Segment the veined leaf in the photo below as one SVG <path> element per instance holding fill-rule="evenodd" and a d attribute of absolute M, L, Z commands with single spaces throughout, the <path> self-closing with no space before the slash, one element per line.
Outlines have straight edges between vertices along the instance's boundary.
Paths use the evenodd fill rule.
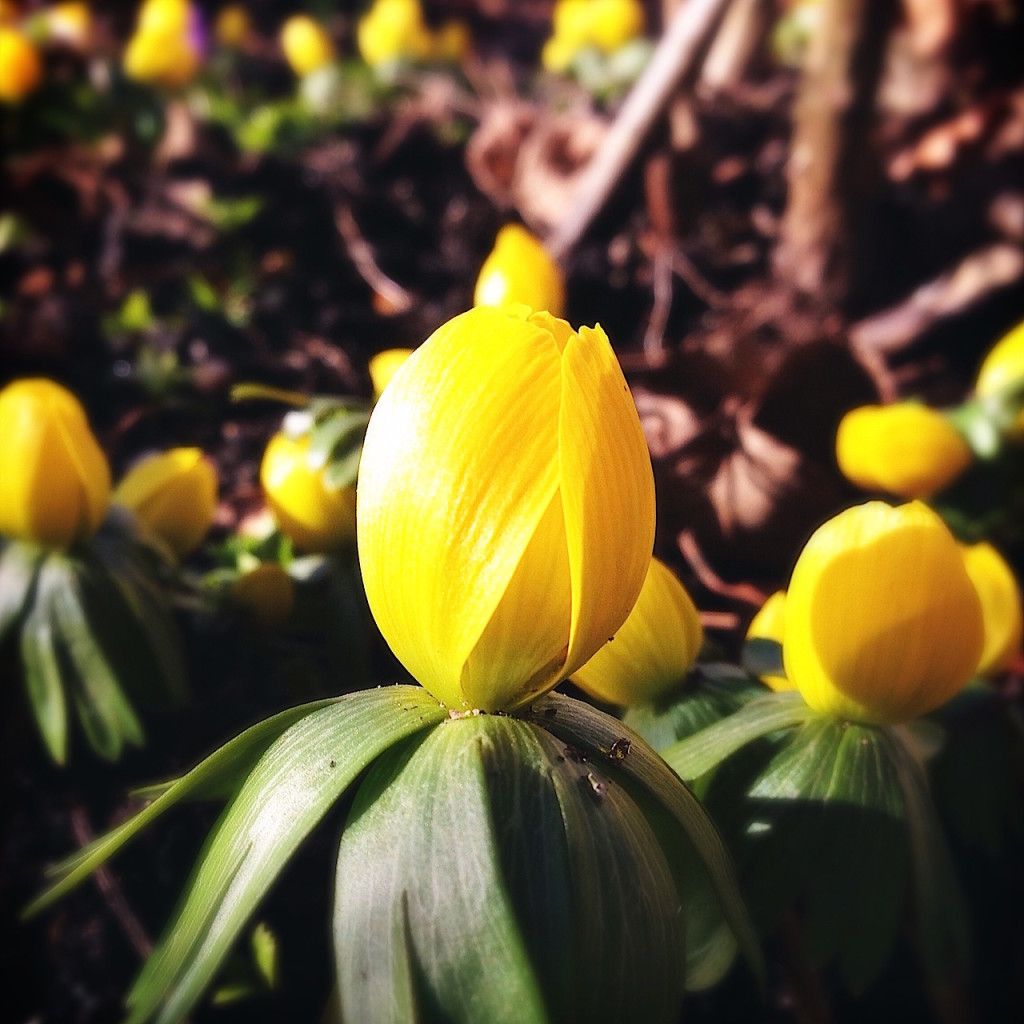
<path fill-rule="evenodd" d="M 759 944 L 740 895 L 730 858 L 714 825 L 697 799 L 665 762 L 642 738 L 620 722 L 587 704 L 553 692 L 530 705 L 522 715 L 568 743 L 583 747 L 596 762 L 606 759 L 661 803 L 684 831 L 708 874 L 721 903 L 722 910 L 742 951 L 760 978 L 763 970 Z M 692 743 L 710 730 L 706 730 L 685 743 Z M 749 709 L 749 705 L 734 717 Z"/>
<path fill-rule="evenodd" d="M 190 1011 L 259 902 L 298 845 L 363 769 L 396 742 L 444 719 L 446 712 L 422 687 L 405 685 L 353 693 L 307 714 L 278 737 L 265 752 L 211 833 L 175 920 L 149 958 L 128 997 L 129 1021 L 137 1024 L 155 1015 L 160 1024 L 179 1021 Z"/>
<path fill-rule="evenodd" d="M 58 879 L 24 909 L 23 916 L 30 916 L 49 906 L 79 884 L 145 827 L 183 799 L 224 799 L 231 795 L 271 743 L 296 721 L 321 708 L 336 702 L 340 698 L 330 698 L 286 710 L 246 730 L 220 748 L 181 778 L 149 787 L 142 791 L 147 794 L 158 793 L 155 799 L 131 818 L 106 834 L 97 838 L 52 868 L 47 874 Z"/>
<path fill-rule="evenodd" d="M 767 694 L 763 697 L 751 701 L 734 714 L 690 737 L 674 744 L 661 752 L 663 758 L 683 780 L 697 779 L 750 742 L 775 731 L 790 728 L 810 720 L 817 714 L 807 706 L 797 691 Z"/>

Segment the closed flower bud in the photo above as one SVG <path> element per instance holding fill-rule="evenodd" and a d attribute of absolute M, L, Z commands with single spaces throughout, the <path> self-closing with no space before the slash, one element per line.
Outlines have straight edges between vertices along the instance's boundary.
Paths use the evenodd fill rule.
<path fill-rule="evenodd" d="M 297 14 L 287 19 L 281 30 L 280 43 L 287 62 L 295 74 L 301 77 L 310 74 L 335 60 L 335 52 L 333 44 L 326 31 L 313 19 L 307 15 Z"/>
<path fill-rule="evenodd" d="M 368 367 L 374 393 L 374 400 L 377 400 L 398 369 L 408 358 L 412 353 L 412 349 L 390 349 L 376 354 L 370 359 Z"/>
<path fill-rule="evenodd" d="M 187 31 L 192 15 L 192 5 L 189 0 L 144 0 L 139 9 L 136 22 L 136 29 L 139 33 L 154 34 L 181 34 Z"/>
<path fill-rule="evenodd" d="M 573 674 L 572 681 L 590 695 L 604 702 L 627 707 L 654 702 L 680 688 L 695 660 L 703 641 L 703 629 L 698 611 L 687 591 L 668 567 L 657 559 L 652 559 L 639 598 L 625 621 L 612 638 L 581 668 Z"/>
<path fill-rule="evenodd" d="M 644 12 L 639 0 L 557 0 L 553 14 L 552 33 L 542 52 L 542 64 L 547 70 L 561 72 L 568 68 L 578 51 L 587 47 L 593 47 L 610 54 L 644 33 Z"/>
<path fill-rule="evenodd" d="M 1006 670 L 1021 653 L 1023 626 L 1021 592 L 1012 570 L 1000 553 L 988 543 L 983 542 L 961 548 L 968 574 L 980 597 L 984 626 L 984 645 L 976 671 L 980 675 L 996 675 Z"/>
<path fill-rule="evenodd" d="M 644 33 L 645 23 L 643 8 L 639 0 L 593 0 L 592 4 L 593 10 L 590 35 L 594 45 L 606 52 L 613 52 Z"/>
<path fill-rule="evenodd" d="M 1005 335 L 987 354 L 979 370 L 975 387 L 976 394 L 983 398 L 1000 398 L 1012 403 L 1017 412 L 1013 420 L 1012 433 L 1019 437 L 1024 436 L 1024 321 Z"/>
<path fill-rule="evenodd" d="M 88 46 L 92 23 L 91 9 L 87 3 L 70 0 L 70 2 L 59 3 L 45 10 L 45 23 L 48 39 L 56 40 L 70 47 L 84 51 Z"/>
<path fill-rule="evenodd" d="M 250 17 L 244 5 L 236 3 L 223 7 L 218 14 L 214 23 L 214 37 L 220 45 L 229 48 L 240 48 L 247 42 L 252 30 Z"/>
<path fill-rule="evenodd" d="M 784 641 L 786 612 L 786 591 L 779 590 L 769 596 L 750 622 L 746 635 L 746 640 L 755 640 L 759 639 L 770 640 L 782 645 Z M 793 683 L 784 675 L 764 675 L 760 677 L 764 683 L 772 689 L 778 691 L 794 689 Z"/>
<path fill-rule="evenodd" d="M 200 68 L 206 49 L 206 33 L 201 13 L 194 5 L 183 0 L 147 0 L 140 9 L 135 32 L 128 42 L 123 58 L 123 67 L 126 75 L 134 80 L 165 88 L 180 88 L 192 80 Z"/>
<path fill-rule="evenodd" d="M 472 38 L 469 28 L 464 22 L 453 20 L 444 22 L 434 35 L 431 48 L 431 56 L 433 60 L 443 63 L 458 63 L 465 57 L 471 48 Z"/>
<path fill-rule="evenodd" d="M 562 272 L 537 238 L 519 224 L 508 224 L 498 232 L 493 249 L 482 266 L 474 291 L 474 305 L 505 307 L 519 304 L 560 317 L 564 311 L 565 290 Z"/>
<path fill-rule="evenodd" d="M 127 507 L 180 557 L 187 555 L 199 545 L 207 533 L 215 515 L 217 503 L 217 480 L 215 467 L 199 448 L 177 448 L 148 457 L 137 464 L 125 475 L 113 492 L 112 500 Z"/>
<path fill-rule="evenodd" d="M 838 717 L 878 724 L 903 722 L 933 710 L 949 700 L 973 675 L 983 647 L 982 610 L 956 541 L 938 516 L 920 501 L 895 508 L 877 501 L 849 508 L 824 524 L 814 533 L 799 556 L 788 588 L 783 650 L 786 673 L 812 708 Z"/>
<path fill-rule="evenodd" d="M 432 56 L 435 48 L 435 40 L 424 20 L 419 0 L 375 0 L 371 8 L 359 21 L 357 28 L 357 41 L 359 52 L 365 62 L 373 68 L 402 61 L 412 62 L 427 60 Z"/>
<path fill-rule="evenodd" d="M 235 600 L 249 611 L 257 625 L 270 629 L 279 628 L 287 621 L 294 605 L 295 593 L 294 581 L 278 563 L 265 563 L 241 576 L 232 584 L 231 593 Z"/>
<path fill-rule="evenodd" d="M 468 311 L 439 328 L 399 369 L 370 416 L 359 472 L 357 534 L 360 562 L 368 603 L 387 642 L 412 675 L 450 709 L 502 710 L 522 705 L 581 668 L 618 629 L 638 597 L 650 562 L 654 528 L 654 476 L 637 412 L 606 335 L 599 327 L 576 330 L 546 313 L 509 312 L 483 307 Z"/>
<path fill-rule="evenodd" d="M 903 498 L 927 498 L 946 487 L 966 469 L 972 458 L 968 444 L 952 424 L 940 413 L 922 404 L 903 402 L 887 406 L 863 406 L 848 412 L 840 422 L 836 440 L 836 451 L 839 468 L 848 479 L 865 490 L 882 491 Z"/>
<path fill-rule="evenodd" d="M 323 466 L 311 464 L 309 435 L 295 439 L 279 432 L 268 443 L 260 468 L 260 478 L 264 493 L 278 528 L 301 550 L 312 552 L 330 552 L 354 537 L 355 491 L 350 487 L 332 489 L 325 483 Z"/>
<path fill-rule="evenodd" d="M 61 548 L 90 537 L 98 529 L 107 512 L 110 490 L 110 473 L 107 460 L 90 429 L 84 411 L 77 399 L 63 387 L 47 379 L 26 379 L 12 383 L 0 391 L 0 534 L 18 540 Z"/>
<path fill-rule="evenodd" d="M 18 103 L 33 91 L 38 85 L 42 75 L 42 64 L 36 48 L 17 28 L 0 26 L 0 103 Z"/>

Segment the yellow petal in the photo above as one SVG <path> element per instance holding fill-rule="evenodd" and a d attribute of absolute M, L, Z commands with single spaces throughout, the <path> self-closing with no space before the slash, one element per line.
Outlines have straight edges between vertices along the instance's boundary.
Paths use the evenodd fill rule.
<path fill-rule="evenodd" d="M 1009 396 L 1018 393 L 1016 399 L 1020 409 L 1013 426 L 1013 434 L 1024 435 L 1024 394 L 1018 394 L 1024 387 L 1024 322 L 1021 322 L 1000 339 L 985 357 L 977 375 L 975 390 L 979 396 L 987 398 Z"/>
<path fill-rule="evenodd" d="M 931 496 L 952 482 L 971 462 L 971 451 L 965 440 L 941 413 L 917 403 L 905 402 L 887 406 L 864 406 L 848 412 L 840 422 L 836 442 L 837 461 L 843 474 L 854 483 L 867 490 L 879 490 L 907 498 Z"/>
<path fill-rule="evenodd" d="M 603 329 L 584 327 L 569 339 L 562 357 L 562 394 L 559 430 L 559 468 L 572 582 L 572 623 L 564 675 L 569 675 L 584 664 L 616 632 L 639 596 L 652 556 L 655 522 L 655 501 L 653 472 L 646 442 L 632 396 Z"/>
<path fill-rule="evenodd" d="M 548 331 L 487 307 L 463 313 L 437 330 L 398 371 L 373 411 L 365 440 L 359 475 L 357 517 L 359 554 L 368 601 L 384 637 L 411 674 L 447 705 L 458 709 L 468 703 L 461 690 L 463 668 L 495 612 L 558 490 L 558 415 L 561 392 L 558 349 Z"/>
<path fill-rule="evenodd" d="M 780 590 L 770 595 L 751 621 L 746 634 L 747 640 L 760 639 L 771 640 L 781 645 L 785 641 L 786 591 Z M 784 675 L 766 675 L 759 678 L 774 691 L 792 690 L 795 685 Z"/>
<path fill-rule="evenodd" d="M 412 353 L 411 349 L 402 348 L 386 350 L 376 354 L 370 359 L 368 368 L 374 393 L 374 399 L 377 400 L 398 369 Z"/>
<path fill-rule="evenodd" d="M 36 88 L 42 77 L 43 65 L 35 46 L 16 28 L 0 25 L 0 103 L 18 103 Z"/>
<path fill-rule="evenodd" d="M 1024 630 L 1021 592 L 1012 570 L 1000 553 L 989 544 L 983 542 L 961 548 L 968 574 L 976 588 L 981 602 L 985 633 L 984 646 L 976 671 L 981 675 L 996 675 L 1008 668 L 1020 653 Z"/>
<path fill-rule="evenodd" d="M 784 657 L 786 672 L 811 707 L 836 716 L 877 723 L 900 722 L 943 705 L 972 676 L 982 649 L 983 632 L 980 602 L 953 537 L 937 515 L 919 501 L 895 508 L 880 502 L 870 502 L 842 512 L 816 531 L 798 558 L 787 594 Z"/>
<path fill-rule="evenodd" d="M 519 224 L 509 224 L 500 229 L 496 238 L 494 247 L 482 266 L 474 292 L 474 305 L 507 307 L 520 303 L 536 311 L 548 311 L 559 318 L 564 310 L 565 298 L 564 279 L 560 269 L 537 238 Z"/>
<path fill-rule="evenodd" d="M 573 674 L 572 681 L 593 697 L 611 704 L 630 706 L 653 702 L 679 688 L 693 664 L 703 641 L 703 631 L 698 610 L 686 590 L 667 566 L 656 558 L 651 562 L 640 596 L 625 621 L 615 634 L 588 662 Z"/>

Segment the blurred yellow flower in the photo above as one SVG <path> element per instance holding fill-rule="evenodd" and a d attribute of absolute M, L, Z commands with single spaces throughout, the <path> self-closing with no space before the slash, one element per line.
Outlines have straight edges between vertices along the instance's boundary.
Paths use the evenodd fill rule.
<path fill-rule="evenodd" d="M 400 61 L 421 61 L 429 59 L 435 51 L 435 39 L 424 20 L 419 0 L 375 0 L 369 11 L 359 21 L 357 27 L 357 43 L 360 55 L 371 68 Z"/>
<path fill-rule="evenodd" d="M 17 28 L 0 25 L 0 103 L 18 103 L 33 91 L 39 83 L 42 76 L 42 65 L 37 49 Z"/>
<path fill-rule="evenodd" d="M 763 639 L 770 640 L 782 645 L 784 641 L 786 612 L 786 591 L 780 589 L 769 596 L 750 622 L 746 635 L 747 640 Z M 786 675 L 761 675 L 762 681 L 774 691 L 793 690 L 794 686 Z"/>
<path fill-rule="evenodd" d="M 37 378 L 14 381 L 0 392 L 0 533 L 13 539 L 62 548 L 93 535 L 106 516 L 110 492 L 110 472 L 107 460 L 89 427 L 84 410 L 74 395 L 51 380 Z"/>
<path fill-rule="evenodd" d="M 541 58 L 542 64 L 548 71 L 561 72 L 567 69 L 578 52 L 587 47 L 594 47 L 606 53 L 611 53 L 643 34 L 645 26 L 643 7 L 639 0 L 557 0 L 553 13 L 552 34 L 543 48 Z"/>
<path fill-rule="evenodd" d="M 547 311 L 557 318 L 564 314 L 565 288 L 562 272 L 539 240 L 525 228 L 517 224 L 507 224 L 499 230 L 493 249 L 484 262 L 477 280 L 474 293 L 474 305 L 505 307 L 522 304 L 539 311 Z"/>
<path fill-rule="evenodd" d="M 187 555 L 201 543 L 213 521 L 217 505 L 217 479 L 215 467 L 199 448 L 176 448 L 147 457 L 133 467 L 119 482 L 112 495 L 112 500 L 131 509 L 138 518 L 180 557 Z"/>
<path fill-rule="evenodd" d="M 270 629 L 279 628 L 289 619 L 294 605 L 295 591 L 294 581 L 278 563 L 264 563 L 241 576 L 232 584 L 231 593 L 235 600 L 249 611 L 257 625 Z"/>
<path fill-rule="evenodd" d="M 572 675 L 571 681 L 592 696 L 604 702 L 627 707 L 654 702 L 680 688 L 699 652 L 703 639 L 703 629 L 698 611 L 687 591 L 668 567 L 655 557 L 651 562 L 638 600 L 614 636 L 583 666 Z"/>
<path fill-rule="evenodd" d="M 279 529 L 301 550 L 312 552 L 330 552 L 353 538 L 355 530 L 355 490 L 351 486 L 332 490 L 324 480 L 323 467 L 311 464 L 309 435 L 296 439 L 279 432 L 268 443 L 260 468 L 260 479 L 266 499 Z"/>
<path fill-rule="evenodd" d="M 1024 631 L 1021 591 L 1012 570 L 1001 554 L 990 544 L 983 542 L 972 545 L 966 545 L 961 548 L 968 574 L 977 590 L 981 603 L 984 625 L 984 647 L 976 670 L 979 675 L 996 675 L 1006 670 L 1020 653 Z"/>
<path fill-rule="evenodd" d="M 310 74 L 335 60 L 335 49 L 330 37 L 322 26 L 308 15 L 296 14 L 287 19 L 281 30 L 280 43 L 287 62 L 295 74 L 301 77 Z"/>
<path fill-rule="evenodd" d="M 220 10 L 214 23 L 214 37 L 220 45 L 229 48 L 238 48 L 244 45 L 248 39 L 252 31 L 251 19 L 245 6 L 239 3 L 234 3 L 226 6 Z"/>
<path fill-rule="evenodd" d="M 637 599 L 650 562 L 654 528 L 654 490 L 651 463 L 636 409 L 608 339 L 600 327 L 574 329 L 549 314 L 480 307 L 461 314 L 438 329 L 400 368 L 378 402 L 369 422 L 359 471 L 357 533 L 360 561 L 368 603 L 386 640 L 414 678 L 451 709 L 502 710 L 524 704 L 575 672 L 616 632 Z"/>
<path fill-rule="evenodd" d="M 191 0 L 144 0 L 139 8 L 136 21 L 136 32 L 156 35 L 167 34 L 185 34 L 189 29 L 193 15 Z"/>
<path fill-rule="evenodd" d="M 201 16 L 197 8 L 185 0 L 146 0 L 140 8 L 135 32 L 129 40 L 122 61 L 125 74 L 135 80 L 166 88 L 179 88 L 191 81 L 199 69 L 204 55 L 205 41 Z"/>
<path fill-rule="evenodd" d="M 48 36 L 76 49 L 85 49 L 88 45 L 92 24 L 91 8 L 88 3 L 69 0 L 69 2 L 56 4 L 45 11 L 45 23 Z"/>
<path fill-rule="evenodd" d="M 386 350 L 376 354 L 370 359 L 368 367 L 374 394 L 374 401 L 378 400 L 385 388 L 401 365 L 408 359 L 413 350 L 403 348 Z"/>
<path fill-rule="evenodd" d="M 979 370 L 975 386 L 976 395 L 984 398 L 1007 397 L 1019 411 L 1013 423 L 1012 433 L 1017 436 L 1024 436 L 1024 321 L 1001 338 L 985 357 Z"/>
<path fill-rule="evenodd" d="M 783 650 L 786 673 L 812 708 L 842 718 L 879 724 L 906 721 L 946 703 L 974 674 L 984 643 L 981 605 L 953 535 L 934 512 L 918 500 L 895 508 L 877 500 L 847 509 L 817 529 L 798 558 L 787 593 Z"/>
<path fill-rule="evenodd" d="M 472 37 L 468 26 L 463 21 L 451 20 L 442 24 L 433 37 L 430 56 L 433 60 L 443 63 L 458 63 L 466 56 L 472 46 Z"/>
<path fill-rule="evenodd" d="M 863 489 L 883 491 L 903 498 L 927 498 L 941 490 L 959 476 L 971 462 L 972 456 L 968 444 L 952 424 L 939 412 L 916 402 L 903 402 L 885 406 L 864 406 L 851 410 L 840 421 L 836 439 L 836 452 L 839 468 L 848 479 Z"/>

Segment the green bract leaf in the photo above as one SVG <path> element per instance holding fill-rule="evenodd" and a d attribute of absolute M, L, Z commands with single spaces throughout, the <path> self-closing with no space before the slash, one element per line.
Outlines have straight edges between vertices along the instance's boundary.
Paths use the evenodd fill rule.
<path fill-rule="evenodd" d="M 798 692 L 767 693 L 764 697 L 753 700 L 734 714 L 687 739 L 681 740 L 661 752 L 664 759 L 679 776 L 686 780 L 697 779 L 750 742 L 768 734 L 797 725 L 815 717 L 815 713 L 806 705 Z"/>
<path fill-rule="evenodd" d="M 34 546 L 13 542 L 0 542 L 0 643 L 8 632 L 12 630 L 27 612 L 43 552 Z"/>
<path fill-rule="evenodd" d="M 759 944 L 739 893 L 730 859 L 715 827 L 697 799 L 665 762 L 641 737 L 615 719 L 586 704 L 557 693 L 550 693 L 528 707 L 523 716 L 538 722 L 548 731 L 568 742 L 584 747 L 593 761 L 612 763 L 636 785 L 659 801 L 683 830 L 707 873 L 720 902 L 723 914 L 750 964 L 760 976 L 762 968 Z"/>
<path fill-rule="evenodd" d="M 233 794 L 270 743 L 295 722 L 314 711 L 335 702 L 337 697 L 286 710 L 244 731 L 179 779 L 149 788 L 143 792 L 159 794 L 154 800 L 132 817 L 105 835 L 99 837 L 51 869 L 48 873 L 57 879 L 52 886 L 31 902 L 23 913 L 28 917 L 50 905 L 80 883 L 151 822 L 184 799 L 223 799 Z"/>
<path fill-rule="evenodd" d="M 396 742 L 445 718 L 445 710 L 419 686 L 396 686 L 347 695 L 300 718 L 267 749 L 215 827 L 174 922 L 149 958 L 128 998 L 131 1022 L 141 1022 L 156 1014 L 162 1024 L 180 1020 L 189 1012 L 274 879 L 303 839 L 363 769 Z"/>

